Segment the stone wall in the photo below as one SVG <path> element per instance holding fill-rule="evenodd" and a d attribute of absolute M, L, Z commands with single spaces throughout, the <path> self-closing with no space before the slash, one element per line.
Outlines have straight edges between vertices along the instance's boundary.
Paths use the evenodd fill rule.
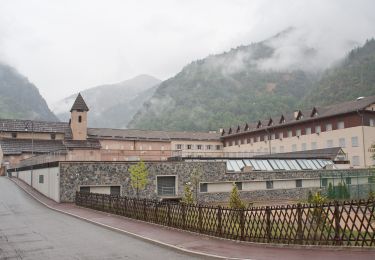
<path fill-rule="evenodd" d="M 190 181 L 190 176 L 193 170 L 197 169 L 202 172 L 201 182 L 205 183 L 228 182 L 235 182 L 246 181 L 246 182 L 271 180 L 276 181 L 303 179 L 312 179 L 319 180 L 322 178 L 345 178 L 349 176 L 368 176 L 371 171 L 366 169 L 344 170 L 299 171 L 273 172 L 264 172 L 226 173 L 226 164 L 222 162 L 189 162 L 182 161 L 178 162 L 147 162 L 145 163 L 149 173 L 149 181 L 145 190 L 140 193 L 141 197 L 152 198 L 157 198 L 156 176 L 175 175 L 177 178 L 177 196 L 182 196 L 184 184 Z M 73 201 L 75 193 L 80 186 L 101 185 L 121 185 L 121 195 L 135 196 L 135 192 L 130 185 L 130 175 L 128 171 L 129 167 L 135 164 L 134 162 L 60 162 L 60 194 L 62 202 L 66 202 Z M 320 187 L 312 187 L 308 188 L 269 189 L 246 191 L 240 191 L 241 198 L 252 201 L 287 200 L 297 200 L 306 198 L 309 190 L 314 192 L 320 189 Z M 217 192 L 199 193 L 199 200 L 206 202 L 218 201 L 225 202 L 229 200 L 230 192 Z M 353 189 L 358 190 L 357 185 Z"/>
<path fill-rule="evenodd" d="M 73 201 L 76 191 L 78 191 L 80 186 L 101 185 L 121 185 L 121 195 L 135 196 L 135 192 L 130 184 L 130 175 L 128 170 L 130 166 L 136 163 L 116 162 L 60 162 L 60 194 L 62 202 L 69 202 Z M 225 163 L 219 162 L 202 163 L 200 162 L 147 162 L 145 163 L 149 173 L 149 181 L 145 190 L 140 193 L 141 197 L 152 198 L 157 198 L 156 187 L 156 176 L 169 175 L 176 175 L 178 184 L 177 187 L 177 195 L 182 197 L 183 185 L 191 179 L 189 177 L 193 169 L 198 169 L 205 173 L 201 180 L 213 181 L 221 176 L 225 174 L 226 167 Z"/>

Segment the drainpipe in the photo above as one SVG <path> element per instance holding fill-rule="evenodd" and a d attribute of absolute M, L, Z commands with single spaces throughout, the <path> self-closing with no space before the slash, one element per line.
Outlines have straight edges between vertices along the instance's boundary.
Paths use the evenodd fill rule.
<path fill-rule="evenodd" d="M 364 119 L 363 114 L 360 113 L 358 109 L 357 111 L 358 115 L 361 116 L 361 121 L 362 137 L 363 153 L 363 157 L 364 167 L 368 168 L 367 167 L 366 162 L 366 150 L 365 146 L 364 129 Z"/>

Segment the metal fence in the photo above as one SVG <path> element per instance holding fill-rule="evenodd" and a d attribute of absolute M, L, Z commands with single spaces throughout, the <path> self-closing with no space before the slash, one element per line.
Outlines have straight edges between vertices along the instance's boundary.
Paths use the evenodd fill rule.
<path fill-rule="evenodd" d="M 375 247 L 375 200 L 342 202 L 333 202 L 325 204 L 298 204 L 285 206 L 265 207 L 255 207 L 248 209 L 234 209 L 201 205 L 189 205 L 181 203 L 174 204 L 152 200 L 131 198 L 109 195 L 77 192 L 75 201 L 77 205 L 145 221 L 223 238 L 245 241 L 268 243 L 346 246 Z"/>

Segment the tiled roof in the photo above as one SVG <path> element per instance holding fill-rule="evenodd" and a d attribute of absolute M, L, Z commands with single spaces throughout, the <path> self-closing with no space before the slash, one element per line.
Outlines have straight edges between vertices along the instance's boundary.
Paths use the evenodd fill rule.
<path fill-rule="evenodd" d="M 36 121 L 29 120 L 9 119 L 0 119 L 0 132 L 24 132 L 47 133 L 64 133 L 68 136 L 70 136 L 70 128 L 69 123 L 63 122 Z"/>
<path fill-rule="evenodd" d="M 98 128 L 88 128 L 88 135 L 90 138 L 101 139 L 112 139 L 135 140 L 141 140 L 160 141 L 183 140 L 215 140 L 219 141 L 220 137 L 220 133 L 198 132 L 184 132 L 152 131 L 146 130 L 124 129 L 120 129 Z"/>
<path fill-rule="evenodd" d="M 273 127 L 277 126 L 286 125 L 322 118 L 359 111 L 364 109 L 368 106 L 375 103 L 375 96 L 370 96 L 358 100 L 354 100 L 333 105 L 329 106 L 321 107 L 315 107 L 309 110 L 296 110 L 300 111 L 303 117 L 298 120 L 294 117 L 294 113 L 284 113 L 279 116 L 273 118 L 273 125 L 268 127 Z M 265 120 L 260 120 L 251 123 L 247 123 L 249 127 L 248 131 L 244 131 L 246 123 L 239 126 L 241 131 L 237 132 L 237 126 L 224 129 L 222 136 L 224 137 L 258 130 L 267 128 L 267 125 L 270 119 Z M 281 116 L 283 116 L 286 121 L 284 123 L 280 123 Z M 314 118 L 312 116 L 314 109 L 317 113 Z M 257 128 L 259 122 L 261 123 L 262 127 Z"/>
<path fill-rule="evenodd" d="M 80 93 L 79 93 L 70 111 L 71 113 L 73 110 L 84 111 L 89 111 L 89 109 Z"/>
<path fill-rule="evenodd" d="M 29 139 L 0 139 L 0 145 L 4 155 L 11 155 L 22 154 L 20 153 L 25 152 L 32 153 L 30 152 L 39 153 L 45 153 L 65 149 L 65 147 L 61 140 L 34 140 L 33 142 Z"/>
<path fill-rule="evenodd" d="M 282 153 L 269 154 L 261 155 L 254 156 L 254 158 L 277 159 L 329 159 L 334 160 L 339 154 L 343 154 L 344 153 L 341 147 L 332 147 L 334 148 L 329 148 L 310 150 L 294 152 Z"/>

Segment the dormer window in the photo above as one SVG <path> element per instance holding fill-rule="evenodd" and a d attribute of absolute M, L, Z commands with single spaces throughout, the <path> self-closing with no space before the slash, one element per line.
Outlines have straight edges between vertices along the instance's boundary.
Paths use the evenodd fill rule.
<path fill-rule="evenodd" d="M 261 128 L 262 126 L 262 125 L 261 121 L 258 121 L 257 128 Z"/>
<path fill-rule="evenodd" d="M 279 122 L 281 124 L 285 123 L 285 119 L 283 115 L 282 115 Z"/>
<path fill-rule="evenodd" d="M 244 131 L 248 131 L 249 129 L 249 127 L 247 123 L 246 124 L 244 128 Z"/>
<path fill-rule="evenodd" d="M 314 107 L 311 114 L 311 117 L 315 117 L 319 115 L 317 109 Z"/>
<path fill-rule="evenodd" d="M 240 126 L 238 125 L 236 132 L 238 132 L 236 133 L 240 132 Z"/>
<path fill-rule="evenodd" d="M 268 124 L 268 126 L 272 126 L 273 125 L 273 121 L 272 118 L 270 118 Z"/>
<path fill-rule="evenodd" d="M 232 129 L 230 128 L 229 127 L 228 134 L 231 134 L 232 133 Z"/>
<path fill-rule="evenodd" d="M 80 114 L 78 117 L 78 122 L 81 123 L 82 121 L 82 116 Z"/>
<path fill-rule="evenodd" d="M 17 138 L 17 133 L 12 133 L 11 136 L 12 134 L 12 138 Z"/>
<path fill-rule="evenodd" d="M 55 140 L 56 138 L 56 134 L 55 133 L 51 133 L 50 137 L 51 135 L 51 140 Z"/>
<path fill-rule="evenodd" d="M 303 113 L 302 115 L 301 111 L 297 111 L 295 114 L 295 119 L 298 120 L 303 119 Z"/>

